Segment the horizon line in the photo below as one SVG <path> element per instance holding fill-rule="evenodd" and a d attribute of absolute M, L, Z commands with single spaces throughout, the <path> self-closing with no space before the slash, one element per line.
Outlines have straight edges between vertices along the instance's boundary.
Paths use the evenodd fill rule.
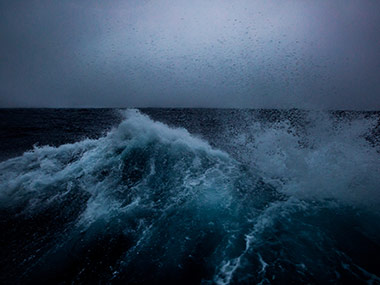
<path fill-rule="evenodd" d="M 307 111 L 321 111 L 330 112 L 334 111 L 355 112 L 380 112 L 380 109 L 366 109 L 362 110 L 354 109 L 323 109 L 315 108 L 317 109 L 307 108 L 299 108 L 295 107 L 287 108 L 274 108 L 264 107 L 260 108 L 260 107 L 255 108 L 243 107 L 134 107 L 101 107 L 44 107 L 38 107 L 34 106 L 32 107 L 0 107 L 0 110 L 19 109 L 64 109 L 68 110 L 93 109 L 208 109 L 231 110 L 281 110 L 288 111 L 292 110 Z"/>

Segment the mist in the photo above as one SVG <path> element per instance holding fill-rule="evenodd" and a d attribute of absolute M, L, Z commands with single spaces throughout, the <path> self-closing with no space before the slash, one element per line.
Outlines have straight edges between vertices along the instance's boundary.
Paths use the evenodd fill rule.
<path fill-rule="evenodd" d="M 380 110 L 380 2 L 368 0 L 309 1 L 293 0 L 277 1 L 177 0 L 141 1 L 61 1 L 34 0 L 30 1 L 0 1 L 0 107 L 204 107 L 227 108 L 280 108 Z"/>

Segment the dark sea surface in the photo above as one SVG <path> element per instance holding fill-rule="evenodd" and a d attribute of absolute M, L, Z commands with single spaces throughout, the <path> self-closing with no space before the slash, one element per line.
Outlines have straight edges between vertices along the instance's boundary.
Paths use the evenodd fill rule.
<path fill-rule="evenodd" d="M 380 112 L 324 112 L 295 110 L 177 109 L 1 109 L 0 114 L 0 284 L 100 283 L 159 284 L 380 284 Z"/>

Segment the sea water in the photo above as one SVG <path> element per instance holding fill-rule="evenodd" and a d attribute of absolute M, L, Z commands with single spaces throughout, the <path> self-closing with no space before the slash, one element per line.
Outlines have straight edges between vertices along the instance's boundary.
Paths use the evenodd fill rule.
<path fill-rule="evenodd" d="M 327 284 L 380 284 L 380 173 L 379 112 L 325 112 L 290 110 L 143 109 L 43 110 L 2 110 L 0 130 L 0 245 L 0 282 L 5 283 L 48 283 L 215 284 Z"/>

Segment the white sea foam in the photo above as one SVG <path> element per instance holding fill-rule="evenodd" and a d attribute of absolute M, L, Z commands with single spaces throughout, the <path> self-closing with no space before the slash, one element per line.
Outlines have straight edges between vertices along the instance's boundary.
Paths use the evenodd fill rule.
<path fill-rule="evenodd" d="M 288 121 L 283 121 L 270 124 L 254 121 L 250 128 L 236 137 L 235 142 L 240 147 L 243 160 L 253 168 L 260 172 L 265 181 L 272 184 L 280 191 L 288 195 L 306 199 L 334 199 L 339 202 L 375 208 L 380 205 L 380 144 L 374 145 L 365 137 L 370 135 L 377 123 L 378 118 L 360 118 L 352 120 L 339 120 L 328 114 L 310 112 L 307 119 L 310 123 L 305 126 L 303 130 L 299 130 Z"/>

